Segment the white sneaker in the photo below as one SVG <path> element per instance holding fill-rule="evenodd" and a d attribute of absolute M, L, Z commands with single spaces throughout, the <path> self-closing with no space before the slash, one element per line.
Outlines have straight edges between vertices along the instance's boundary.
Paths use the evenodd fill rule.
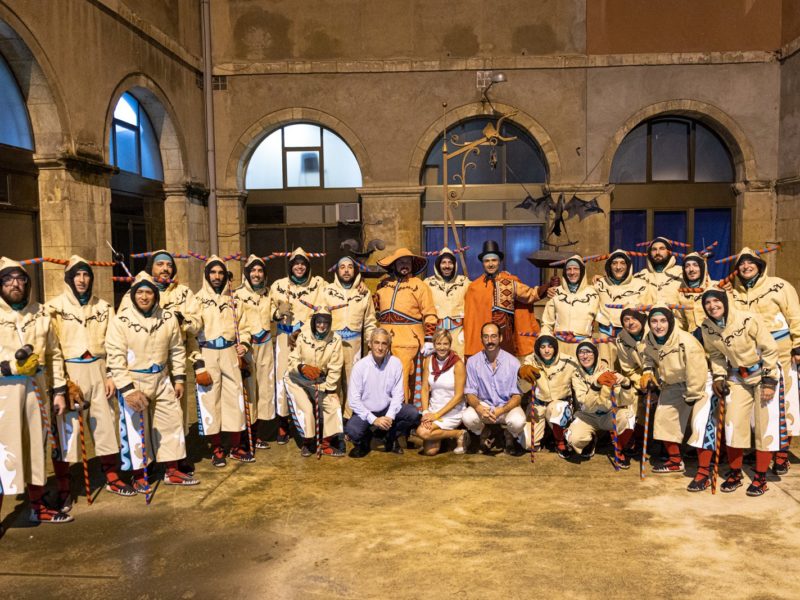
<path fill-rule="evenodd" d="M 462 430 L 461 434 L 457 440 L 457 444 L 453 452 L 455 454 L 460 455 L 465 454 L 469 441 L 469 432 L 466 430 Z"/>

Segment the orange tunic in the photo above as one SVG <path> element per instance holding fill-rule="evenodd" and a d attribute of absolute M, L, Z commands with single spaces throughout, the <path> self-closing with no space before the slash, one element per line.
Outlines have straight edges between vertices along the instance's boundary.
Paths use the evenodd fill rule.
<path fill-rule="evenodd" d="M 483 275 L 472 282 L 466 292 L 464 324 L 465 356 L 469 357 L 483 350 L 480 331 L 484 324 L 491 321 L 500 325 L 503 336 L 502 348 L 515 356 L 524 356 L 533 352 L 535 338 L 519 335 L 524 332 L 539 332 L 539 324 L 534 314 L 532 303 L 539 299 L 536 287 L 530 287 L 521 282 L 519 278 L 502 270 L 492 280 Z"/>

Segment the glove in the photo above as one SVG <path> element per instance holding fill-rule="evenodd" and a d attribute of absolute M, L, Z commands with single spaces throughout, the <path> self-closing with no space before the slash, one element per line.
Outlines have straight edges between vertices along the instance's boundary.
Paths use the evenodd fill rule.
<path fill-rule="evenodd" d="M 658 387 L 657 382 L 653 373 L 649 372 L 645 372 L 640 379 L 639 383 L 639 387 L 641 391 L 645 392 L 653 389 Z"/>
<path fill-rule="evenodd" d="M 39 365 L 38 355 L 34 353 L 30 353 L 23 361 L 17 360 L 15 365 L 12 367 L 12 371 L 16 370 L 16 374 L 31 377 L 35 375 Z"/>
<path fill-rule="evenodd" d="M 321 371 L 317 366 L 311 365 L 302 364 L 298 366 L 298 370 L 302 376 L 309 380 L 314 380 L 318 379 L 321 375 Z"/>
<path fill-rule="evenodd" d="M 185 320 L 185 318 L 182 312 L 176 310 L 175 313 L 176 318 L 178 322 L 179 326 L 182 326 Z"/>
<path fill-rule="evenodd" d="M 728 395 L 730 389 L 726 380 L 721 378 L 713 380 L 712 385 L 712 389 L 714 393 L 718 398 L 722 398 Z"/>
<path fill-rule="evenodd" d="M 288 317 L 290 320 L 293 315 L 291 304 L 285 301 L 279 301 L 276 312 L 278 319 L 282 319 Z"/>
<path fill-rule="evenodd" d="M 202 387 L 209 387 L 214 383 L 209 373 L 204 368 L 195 369 L 195 380 L 197 384 Z"/>
<path fill-rule="evenodd" d="M 125 401 L 131 409 L 137 412 L 141 412 L 148 408 L 149 402 L 147 397 L 141 392 L 137 390 L 135 390 L 126 396 L 125 397 Z"/>
<path fill-rule="evenodd" d="M 774 398 L 776 389 L 778 384 L 777 380 L 770 378 L 762 378 L 761 385 L 761 402 L 769 402 Z"/>
<path fill-rule="evenodd" d="M 613 387 L 616 383 L 616 374 L 612 371 L 606 371 L 599 375 L 597 382 L 600 386 Z"/>
<path fill-rule="evenodd" d="M 532 384 L 535 384 L 536 380 L 540 377 L 540 370 L 534 366 L 525 364 L 527 365 L 522 365 L 518 371 L 518 376 L 519 378 Z"/>
<path fill-rule="evenodd" d="M 88 408 L 88 404 L 85 400 L 84 394 L 79 386 L 71 380 L 67 380 L 67 398 L 69 402 L 70 410 L 76 410 Z"/>
<path fill-rule="evenodd" d="M 560 277 L 556 276 L 552 276 L 548 283 L 542 285 L 537 288 L 537 294 L 539 298 L 544 298 L 544 297 L 549 289 L 560 285 Z"/>
<path fill-rule="evenodd" d="M 420 353 L 423 357 L 427 357 L 434 353 L 434 347 L 433 343 L 429 341 L 425 341 L 420 351 Z"/>
<path fill-rule="evenodd" d="M 251 374 L 248 361 L 243 357 L 239 357 L 238 362 L 238 366 L 242 376 L 242 378 L 248 378 Z"/>
<path fill-rule="evenodd" d="M 294 350 L 296 346 L 297 340 L 300 334 L 300 330 L 297 330 L 289 335 L 289 337 L 287 341 L 289 349 Z"/>

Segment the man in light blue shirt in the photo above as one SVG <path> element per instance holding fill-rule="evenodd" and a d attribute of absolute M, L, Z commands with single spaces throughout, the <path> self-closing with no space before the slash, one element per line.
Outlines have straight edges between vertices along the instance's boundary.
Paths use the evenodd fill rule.
<path fill-rule="evenodd" d="M 481 436 L 481 450 L 485 453 L 489 453 L 494 445 L 500 426 L 506 429 L 505 452 L 516 456 L 524 453 L 526 416 L 521 407 L 521 395 L 517 385 L 517 375 L 520 365 L 519 361 L 511 354 L 501 349 L 502 334 L 496 323 L 488 322 L 481 329 L 481 339 L 484 350 L 470 357 L 467 362 L 467 377 L 464 391 L 469 407 L 464 411 L 462 419 L 466 428 L 476 436 Z"/>
<path fill-rule="evenodd" d="M 384 328 L 375 328 L 369 339 L 370 354 L 358 361 L 353 367 L 348 385 L 348 402 L 353 412 L 344 429 L 347 436 L 356 446 L 349 456 L 356 458 L 363 457 L 369 452 L 373 428 L 385 431 L 385 451 L 403 455 L 403 450 L 396 441 L 397 435 L 408 435 L 409 430 L 418 424 L 420 417 L 419 413 L 413 405 L 404 403 L 403 369 L 401 361 L 396 357 L 391 355 L 391 335 Z"/>

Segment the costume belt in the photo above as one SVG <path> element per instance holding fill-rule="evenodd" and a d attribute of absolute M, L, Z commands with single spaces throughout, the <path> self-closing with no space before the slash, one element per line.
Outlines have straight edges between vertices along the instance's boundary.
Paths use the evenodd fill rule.
<path fill-rule="evenodd" d="M 623 327 L 617 327 L 610 324 L 608 325 L 602 325 L 602 324 L 598 326 L 599 332 L 608 337 L 617 337 L 621 331 Z"/>
<path fill-rule="evenodd" d="M 164 365 L 159 364 L 155 363 L 146 369 L 131 369 L 132 372 L 147 374 L 154 374 L 159 373 L 164 370 Z"/>
<path fill-rule="evenodd" d="M 560 341 L 566 343 L 572 343 L 576 344 L 589 338 L 589 336 L 585 335 L 577 334 L 571 331 L 556 331 L 553 335 Z"/>
<path fill-rule="evenodd" d="M 300 329 L 304 322 L 298 322 L 293 325 L 287 325 L 279 322 L 277 325 L 277 330 L 278 334 L 290 335 L 296 331 Z"/>
<path fill-rule="evenodd" d="M 786 338 L 790 335 L 790 331 L 787 327 L 783 329 L 778 330 L 770 332 L 775 341 Z"/>
<path fill-rule="evenodd" d="M 221 336 L 212 340 L 200 341 L 198 343 L 201 348 L 219 350 L 225 349 L 231 347 L 235 345 L 235 341 L 226 340 L 224 337 Z"/>
<path fill-rule="evenodd" d="M 350 329 L 346 327 L 335 331 L 341 338 L 343 340 L 350 340 L 361 337 L 361 333 Z"/>
<path fill-rule="evenodd" d="M 451 317 L 446 317 L 439 322 L 439 328 L 445 330 L 450 331 L 458 328 L 463 326 L 464 321 L 463 317 L 459 318 Z"/>
<path fill-rule="evenodd" d="M 251 338 L 253 345 L 262 345 L 269 342 L 271 339 L 271 331 L 262 329 L 261 331 L 255 334 Z"/>
<path fill-rule="evenodd" d="M 392 310 L 387 310 L 378 313 L 378 321 L 383 324 L 396 325 L 418 325 L 422 324 L 422 320 L 415 319 Z"/>
<path fill-rule="evenodd" d="M 81 357 L 65 359 L 64 360 L 65 363 L 84 364 L 89 364 L 98 361 L 103 357 L 89 356 L 90 357 Z"/>
<path fill-rule="evenodd" d="M 745 379 L 761 371 L 763 366 L 761 362 L 760 362 L 748 367 L 741 367 L 731 368 L 731 374 L 738 375 L 740 378 Z"/>

